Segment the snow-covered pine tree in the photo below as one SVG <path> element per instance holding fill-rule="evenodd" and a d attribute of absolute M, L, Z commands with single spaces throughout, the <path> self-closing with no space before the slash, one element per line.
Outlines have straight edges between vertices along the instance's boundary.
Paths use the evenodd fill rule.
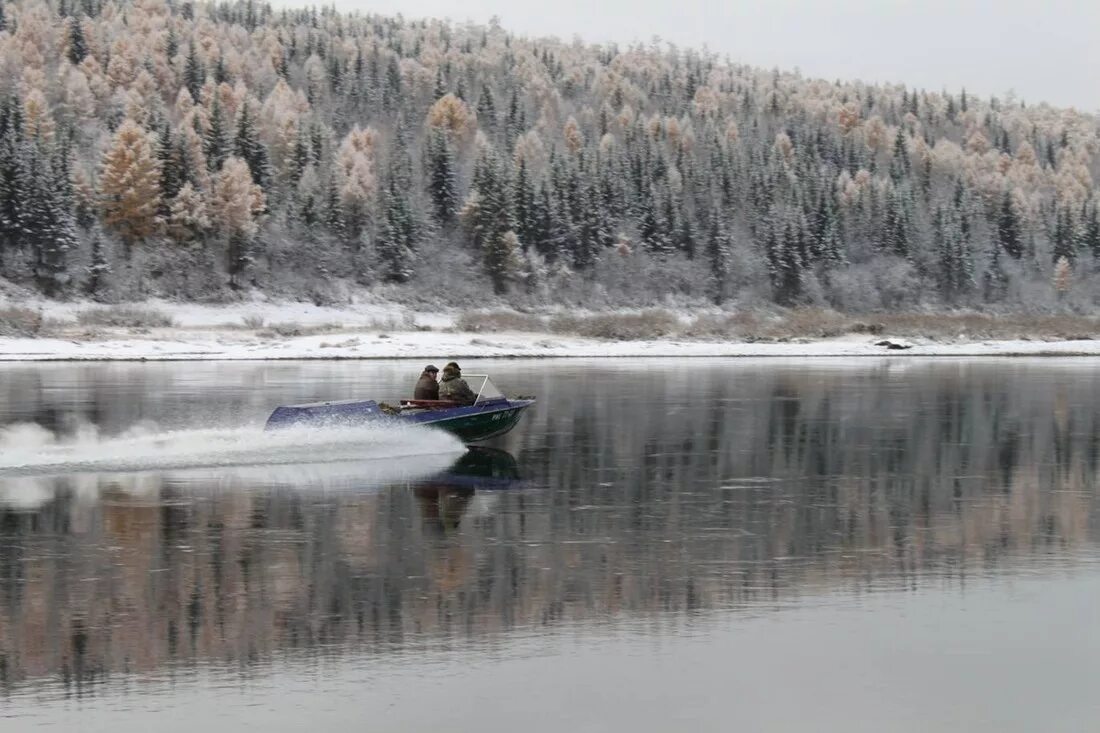
<path fill-rule="evenodd" d="M 450 142 L 444 129 L 434 125 L 429 132 L 427 158 L 429 194 L 432 203 L 434 216 L 438 224 L 445 227 L 453 223 L 458 212 L 458 196 L 456 178 L 455 161 Z"/>
<path fill-rule="evenodd" d="M 1007 190 L 1002 194 L 997 222 L 997 239 L 1001 249 L 1011 257 L 1015 259 L 1020 259 L 1023 253 L 1023 238 L 1022 223 L 1010 190 Z"/>
<path fill-rule="evenodd" d="M 246 162 L 249 168 L 254 183 L 266 191 L 271 186 L 272 174 L 270 159 L 266 146 L 260 140 L 254 116 L 248 100 L 244 100 L 238 113 L 235 137 L 233 143 L 234 154 Z"/>
<path fill-rule="evenodd" d="M 540 240 L 539 225 L 539 214 L 535 189 L 528 173 L 526 160 L 521 157 L 516 166 L 513 191 L 513 207 L 515 212 L 516 228 L 517 235 L 524 248 L 531 247 Z"/>
<path fill-rule="evenodd" d="M 603 215 L 599 207 L 598 191 L 595 186 L 596 182 L 589 177 L 585 177 L 585 183 L 582 187 L 580 195 L 581 204 L 577 212 L 576 243 L 573 253 L 573 268 L 579 271 L 591 268 L 599 259 L 601 251 L 611 242 L 605 241 L 607 234 L 602 224 Z"/>
<path fill-rule="evenodd" d="M 1067 206 L 1057 206 L 1055 214 L 1055 219 L 1052 237 L 1052 261 L 1056 263 L 1064 258 L 1071 266 L 1076 261 L 1078 245 L 1078 236 L 1076 223 L 1072 210 Z"/>
<path fill-rule="evenodd" d="M 406 199 L 407 192 L 399 189 L 392 176 L 388 176 L 382 202 L 382 221 L 376 244 L 376 249 L 379 260 L 380 276 L 384 282 L 397 283 L 404 283 L 411 277 L 414 271 L 415 253 L 420 235 Z"/>
<path fill-rule="evenodd" d="M 169 201 L 177 195 L 183 183 L 183 172 L 181 171 L 180 150 L 171 136 L 171 127 L 167 122 L 161 126 L 157 141 L 156 155 L 160 165 L 160 188 L 162 196 L 162 204 L 161 215 L 168 215 Z"/>
<path fill-rule="evenodd" d="M 103 233 L 96 227 L 90 234 L 90 262 L 86 269 L 83 290 L 84 294 L 94 299 L 99 299 L 108 286 L 112 272 L 106 250 Z"/>
<path fill-rule="evenodd" d="M 638 227 L 640 241 L 647 251 L 658 256 L 667 256 L 672 250 L 672 244 L 669 234 L 669 223 L 667 219 L 668 208 L 665 204 L 666 198 L 655 187 L 650 189 L 647 200 L 642 206 L 643 210 Z"/>
<path fill-rule="evenodd" d="M 1085 230 L 1083 236 L 1083 246 L 1089 250 L 1095 260 L 1100 260 L 1100 205 L 1095 200 L 1088 208 L 1084 216 L 1085 222 Z"/>
<path fill-rule="evenodd" d="M 202 87 L 205 80 L 205 71 L 202 62 L 197 53 L 193 40 L 189 45 L 188 55 L 185 62 L 185 66 L 183 74 L 183 84 L 187 89 L 193 101 L 197 102 L 200 100 Z"/>
<path fill-rule="evenodd" d="M 777 302 L 784 305 L 793 305 L 802 293 L 802 272 L 804 264 L 800 257 L 796 231 L 791 221 L 777 216 L 772 225 L 767 228 L 764 247 L 774 295 Z"/>
<path fill-rule="evenodd" d="M 903 258 L 909 258 L 911 254 L 912 243 L 911 238 L 911 218 L 910 209 L 908 205 L 907 192 L 892 188 L 887 194 L 885 203 L 884 222 L 884 243 L 887 250 Z"/>
<path fill-rule="evenodd" d="M 229 125 L 225 118 L 219 97 L 215 95 L 211 107 L 208 125 L 204 138 L 203 151 L 205 155 L 208 169 L 212 174 L 220 170 L 226 160 L 233 151 L 232 140 L 229 133 Z"/>
<path fill-rule="evenodd" d="M 516 236 L 508 181 L 504 169 L 491 145 L 485 144 L 482 148 L 476 164 L 470 198 L 464 208 L 464 217 L 471 244 L 481 255 L 486 272 L 490 277 L 497 294 L 507 292 L 510 283 L 519 273 L 518 252 L 514 251 L 518 244 Z"/>
<path fill-rule="evenodd" d="M 712 293 L 713 302 L 717 305 L 722 305 L 727 297 L 732 266 L 732 249 L 729 234 L 720 212 L 716 209 L 711 212 L 711 220 L 706 245 L 706 254 L 711 274 L 713 286 Z"/>
<path fill-rule="evenodd" d="M 27 233 L 34 249 L 34 273 L 37 286 L 48 297 L 58 297 L 73 279 L 68 271 L 68 260 L 77 243 L 76 230 L 71 201 L 66 196 L 67 185 L 58 185 L 59 176 L 68 172 L 57 170 L 41 146 L 35 145 L 28 149 L 28 181 L 30 185 L 25 194 L 25 202 Z"/>
<path fill-rule="evenodd" d="M 21 108 L 13 99 L 7 98 L 0 107 L 0 244 L 9 251 L 24 247 L 23 234 L 26 230 L 24 212 L 22 202 L 23 193 L 29 187 L 24 160 L 24 146 Z"/>
<path fill-rule="evenodd" d="M 89 52 L 80 18 L 77 16 L 71 16 L 67 25 L 67 45 L 66 54 L 71 64 L 78 65 L 86 58 Z"/>

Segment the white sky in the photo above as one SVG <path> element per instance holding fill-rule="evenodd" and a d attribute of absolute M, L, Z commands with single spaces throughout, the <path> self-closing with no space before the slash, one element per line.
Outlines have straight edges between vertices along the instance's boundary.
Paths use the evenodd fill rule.
<path fill-rule="evenodd" d="M 1013 91 L 1030 103 L 1042 101 L 1094 111 L 1100 109 L 1100 0 L 725 0 L 540 0 L 533 2 L 498 0 L 334 0 L 338 8 L 386 14 L 402 13 L 407 17 L 436 17 L 483 23 L 496 14 L 507 30 L 531 36 L 553 35 L 568 40 L 578 36 L 591 43 L 649 41 L 655 36 L 683 47 L 708 48 L 747 64 L 791 70 L 798 66 L 805 76 L 900 83 L 931 90 L 965 88 L 983 96 Z M 307 0 L 282 0 L 283 5 L 304 5 Z"/>

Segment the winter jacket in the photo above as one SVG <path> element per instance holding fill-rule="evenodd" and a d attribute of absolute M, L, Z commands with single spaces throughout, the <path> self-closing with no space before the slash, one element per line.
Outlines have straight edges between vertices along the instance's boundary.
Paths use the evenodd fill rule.
<path fill-rule="evenodd" d="M 421 375 L 416 384 L 414 392 L 414 399 L 419 400 L 436 400 L 440 399 L 439 392 L 439 385 L 433 377 L 428 372 Z"/>
<path fill-rule="evenodd" d="M 472 405 L 477 397 L 465 380 L 461 378 L 460 372 L 445 367 L 439 387 L 439 399 L 451 401 L 463 405 Z"/>

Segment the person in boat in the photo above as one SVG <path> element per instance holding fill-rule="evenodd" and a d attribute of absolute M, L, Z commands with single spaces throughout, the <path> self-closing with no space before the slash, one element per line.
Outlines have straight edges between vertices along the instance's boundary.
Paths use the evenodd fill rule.
<path fill-rule="evenodd" d="M 441 381 L 439 385 L 439 399 L 456 403 L 460 405 L 472 405 L 476 399 L 476 395 L 461 376 L 461 371 L 458 364 L 450 361 L 443 369 Z"/>
<path fill-rule="evenodd" d="M 415 386 L 414 393 L 414 399 L 419 400 L 439 400 L 439 385 L 437 381 L 437 376 L 439 372 L 438 368 L 433 365 L 428 365 L 423 371 L 418 380 Z"/>

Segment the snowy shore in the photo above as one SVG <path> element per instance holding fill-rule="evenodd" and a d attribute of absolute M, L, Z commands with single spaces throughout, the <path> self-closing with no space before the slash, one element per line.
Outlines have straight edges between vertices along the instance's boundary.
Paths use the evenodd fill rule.
<path fill-rule="evenodd" d="M 785 341 L 754 342 L 694 339 L 610 340 L 525 332 L 470 333 L 455 329 L 453 317 L 446 314 L 411 313 L 398 307 L 367 305 L 335 309 L 302 304 L 251 303 L 228 306 L 185 305 L 157 303 L 151 305 L 172 317 L 173 326 L 157 328 L 78 327 L 74 316 L 82 306 L 53 304 L 46 315 L 60 322 L 73 321 L 73 326 L 53 329 L 49 337 L 0 338 L 0 361 L 111 360 L 265 360 L 288 359 L 375 359 L 402 358 L 436 360 L 481 358 L 646 357 L 844 357 L 867 356 L 1100 356 L 1100 339 L 1052 341 L 1036 340 L 954 340 L 950 342 L 893 338 L 887 333 L 875 335 L 860 334 L 822 340 L 793 339 Z M 884 340 L 906 348 L 882 346 Z"/>

